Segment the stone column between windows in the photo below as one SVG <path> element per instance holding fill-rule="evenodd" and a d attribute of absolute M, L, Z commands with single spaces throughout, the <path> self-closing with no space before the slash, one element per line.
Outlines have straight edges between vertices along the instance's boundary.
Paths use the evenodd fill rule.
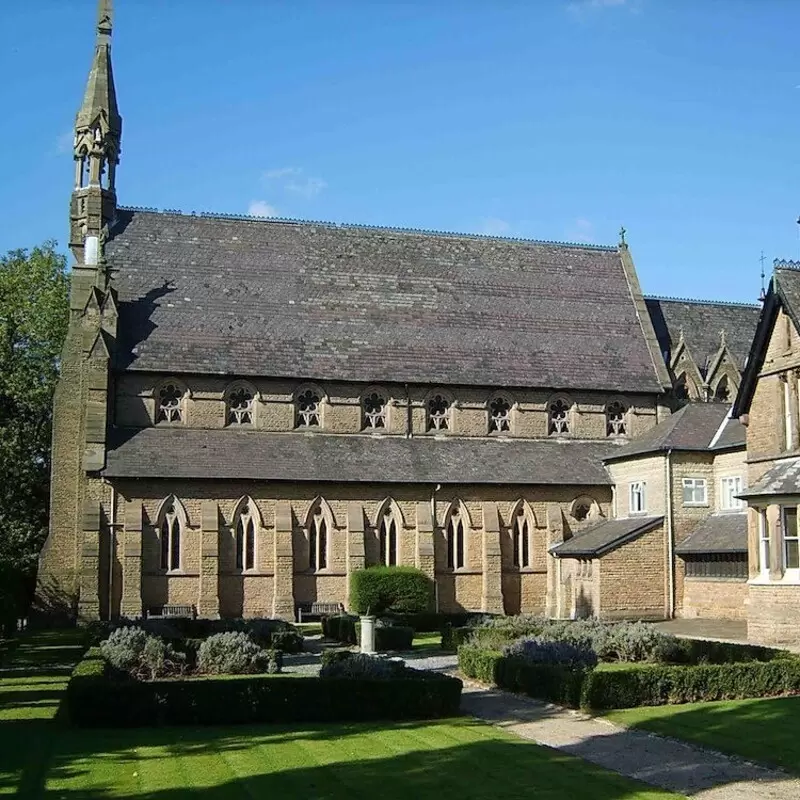
<path fill-rule="evenodd" d="M 81 556 L 78 613 L 78 619 L 83 621 L 99 620 L 99 544 L 101 524 L 101 508 L 99 502 L 87 500 L 84 504 L 82 517 Z"/>
<path fill-rule="evenodd" d="M 122 617 L 137 618 L 141 616 L 143 611 L 142 584 L 142 544 L 143 510 L 141 501 L 136 500 L 125 503 L 122 557 L 122 592 L 120 613 Z"/>
<path fill-rule="evenodd" d="M 435 580 L 434 524 L 429 503 L 423 501 L 416 504 L 416 542 L 415 565 L 427 575 L 431 580 Z"/>
<path fill-rule="evenodd" d="M 789 391 L 789 396 L 791 423 L 791 431 L 790 446 L 792 450 L 796 450 L 800 445 L 800 415 L 798 401 L 798 382 L 796 370 L 791 370 L 787 376 Z"/>
<path fill-rule="evenodd" d="M 551 555 L 549 551 L 551 546 L 563 542 L 565 537 L 563 516 L 560 506 L 556 503 L 548 503 L 546 507 L 546 518 L 547 532 L 546 541 L 547 553 L 546 557 L 547 563 L 547 584 L 545 610 L 546 616 L 550 618 L 561 618 L 564 614 L 563 610 L 565 606 L 564 588 L 561 579 L 561 560 Z"/>
<path fill-rule="evenodd" d="M 217 502 L 210 500 L 204 500 L 201 505 L 201 550 L 200 573 L 198 605 L 198 616 L 206 618 L 219 618 L 219 537 L 220 533 L 219 514 Z"/>
<path fill-rule="evenodd" d="M 783 560 L 782 556 L 783 544 L 783 533 L 780 506 L 776 505 L 771 505 L 767 507 L 767 522 L 769 533 L 769 549 L 770 553 L 769 562 L 769 576 L 770 580 L 780 580 L 783 576 Z"/>
<path fill-rule="evenodd" d="M 360 503 L 349 503 L 347 510 L 347 562 L 346 569 L 347 575 L 345 591 L 345 607 L 350 610 L 350 576 L 355 570 L 364 569 L 365 565 L 365 536 L 364 513 Z M 398 535 L 402 532 L 398 531 Z"/>
<path fill-rule="evenodd" d="M 488 613 L 502 614 L 504 610 L 502 579 L 501 529 L 499 514 L 496 503 L 486 501 L 483 505 L 482 567 L 482 587 L 481 610 Z"/>
<path fill-rule="evenodd" d="M 293 522 L 291 506 L 288 501 L 280 501 L 276 504 L 275 521 L 273 603 L 272 617 L 293 621 L 295 616 L 295 607 L 293 589 L 294 561 L 293 548 Z"/>
<path fill-rule="evenodd" d="M 747 555 L 748 561 L 748 575 L 750 579 L 756 578 L 760 572 L 760 541 L 759 518 L 759 510 L 751 506 L 747 510 L 748 532 L 747 547 L 748 551 Z"/>

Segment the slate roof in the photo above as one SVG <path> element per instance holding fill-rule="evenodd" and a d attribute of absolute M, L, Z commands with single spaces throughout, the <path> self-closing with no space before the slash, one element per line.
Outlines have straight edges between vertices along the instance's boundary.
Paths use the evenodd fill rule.
<path fill-rule="evenodd" d="M 685 341 L 698 367 L 703 374 L 720 348 L 720 330 L 725 330 L 728 349 L 736 360 L 739 370 L 743 368 L 759 318 L 760 306 L 756 305 L 661 298 L 645 298 L 645 303 L 649 312 L 662 354 L 669 364 L 683 329 Z"/>
<path fill-rule="evenodd" d="M 722 430 L 711 446 L 711 450 L 720 450 L 738 447 L 744 447 L 746 444 L 746 429 L 738 419 L 731 417 L 726 421 Z"/>
<path fill-rule="evenodd" d="M 743 498 L 776 495 L 800 495 L 800 456 L 781 460 L 774 464 L 761 478 L 738 496 Z"/>
<path fill-rule="evenodd" d="M 602 457 L 616 445 L 603 442 L 560 442 L 545 440 L 502 440 L 490 439 L 370 436 L 172 428 L 154 428 L 113 431 L 104 476 L 120 478 L 176 478 L 403 483 L 442 483 L 608 485 L 611 481 L 602 464 Z"/>
<path fill-rule="evenodd" d="M 105 250 L 119 292 L 121 345 L 117 369 L 341 380 L 613 390 L 623 392 L 660 392 L 653 353 L 648 348 L 619 252 L 613 248 L 313 223 L 187 215 L 120 209 Z"/>
<path fill-rule="evenodd" d="M 689 555 L 693 554 L 747 552 L 747 515 L 743 513 L 723 513 L 713 515 L 700 522 L 691 535 L 675 548 L 675 552 L 680 555 Z"/>
<path fill-rule="evenodd" d="M 640 436 L 607 456 L 606 461 L 672 449 L 696 451 L 707 449 L 728 414 L 729 406 L 721 403 L 689 403 Z M 727 423 L 724 432 L 727 441 L 720 446 L 717 441 L 715 449 L 737 445 L 744 446 L 744 428 L 738 421 L 729 429 Z"/>
<path fill-rule="evenodd" d="M 638 517 L 611 519 L 590 527 L 550 549 L 553 555 L 560 557 L 590 557 L 599 556 L 654 528 L 664 520 L 663 516 L 655 517 Z"/>

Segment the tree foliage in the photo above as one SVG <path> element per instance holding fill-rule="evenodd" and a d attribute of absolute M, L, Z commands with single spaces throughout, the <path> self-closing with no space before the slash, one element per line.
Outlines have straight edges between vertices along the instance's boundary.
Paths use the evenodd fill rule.
<path fill-rule="evenodd" d="M 65 257 L 56 251 L 54 241 L 30 250 L 14 250 L 0 257 L 0 604 L 0 613 L 6 619 L 18 611 L 31 588 L 38 554 L 47 535 L 52 415 L 52 399 L 58 374 L 60 355 L 68 324 L 68 283 Z"/>

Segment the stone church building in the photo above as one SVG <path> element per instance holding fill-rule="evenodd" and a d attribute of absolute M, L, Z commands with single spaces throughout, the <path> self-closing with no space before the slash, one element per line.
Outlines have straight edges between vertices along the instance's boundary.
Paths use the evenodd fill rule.
<path fill-rule="evenodd" d="M 112 74 L 110 1 L 101 0 L 95 53 L 75 128 L 75 177 L 70 206 L 71 291 L 69 328 L 55 400 L 51 524 L 39 569 L 39 603 L 84 619 L 142 615 L 171 605 L 193 607 L 200 616 L 294 616 L 298 608 L 318 600 L 348 604 L 348 574 L 375 563 L 417 565 L 434 580 L 438 609 L 601 617 L 742 616 L 747 577 L 747 516 L 738 495 L 747 486 L 744 427 L 729 415 L 760 313 L 758 306 L 644 297 L 626 241 L 607 247 L 386 228 L 135 209 L 118 204 L 117 181 L 123 131 Z"/>

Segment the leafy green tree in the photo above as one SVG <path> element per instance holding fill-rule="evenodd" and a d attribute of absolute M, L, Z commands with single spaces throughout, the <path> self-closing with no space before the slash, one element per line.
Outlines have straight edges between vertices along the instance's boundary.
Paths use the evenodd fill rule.
<path fill-rule="evenodd" d="M 37 558 L 47 534 L 49 493 L 52 399 L 58 373 L 60 355 L 68 324 L 68 283 L 65 257 L 56 251 L 54 241 L 30 250 L 14 250 L 0 257 L 0 615 L 4 622 L 14 618 L 29 602 L 34 583 Z"/>

